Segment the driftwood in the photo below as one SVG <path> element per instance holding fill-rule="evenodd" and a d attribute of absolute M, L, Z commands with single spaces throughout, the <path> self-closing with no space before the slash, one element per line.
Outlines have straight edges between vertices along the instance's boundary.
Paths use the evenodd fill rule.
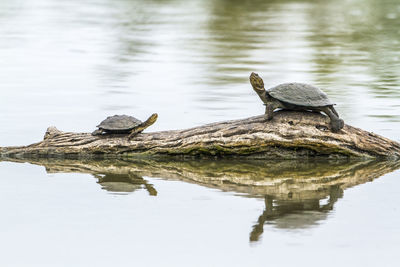
<path fill-rule="evenodd" d="M 184 130 L 165 131 L 139 134 L 134 139 L 129 141 L 126 135 L 115 135 L 93 136 L 89 133 L 80 133 L 62 132 L 53 127 L 48 128 L 43 141 L 27 146 L 0 148 L 0 154 L 2 158 L 31 157 L 91 158 L 138 157 L 159 157 L 168 156 L 191 157 L 222 157 L 271 158 L 296 158 L 322 156 L 331 158 L 358 157 L 372 158 L 381 157 L 395 159 L 400 159 L 400 144 L 396 142 L 372 133 L 347 125 L 337 133 L 332 133 L 329 128 L 329 118 L 321 114 L 310 112 L 280 111 L 275 114 L 273 121 L 266 121 L 262 115 L 245 119 L 220 122 Z"/>
<path fill-rule="evenodd" d="M 263 226 L 266 221 L 274 221 L 274 226 L 282 228 L 290 228 L 307 227 L 325 219 L 336 203 L 343 195 L 345 189 L 371 181 L 385 174 L 400 168 L 400 161 L 356 160 L 300 160 L 266 161 L 224 160 L 216 161 L 208 160 L 186 161 L 175 160 L 171 161 L 146 159 L 82 160 L 34 158 L 36 159 L 8 159 L 8 161 L 25 162 L 45 166 L 47 173 L 87 173 L 93 175 L 103 190 L 119 193 L 133 193 L 138 190 L 146 189 L 151 197 L 157 196 L 159 189 L 146 177 L 155 177 L 170 180 L 178 180 L 224 191 L 234 192 L 247 197 L 262 198 L 265 202 L 265 208 L 250 231 L 249 237 L 250 241 L 257 241 L 263 232 Z M 295 220 L 289 216 L 296 216 Z M 254 221 L 256 218 L 248 218 Z"/>

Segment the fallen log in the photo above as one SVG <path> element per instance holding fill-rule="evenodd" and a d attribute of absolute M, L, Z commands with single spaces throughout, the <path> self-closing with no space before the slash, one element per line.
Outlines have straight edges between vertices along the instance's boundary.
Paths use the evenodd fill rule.
<path fill-rule="evenodd" d="M 164 131 L 138 134 L 133 140 L 128 140 L 127 135 L 115 134 L 99 136 L 93 136 L 89 133 L 81 133 L 63 132 L 53 127 L 48 127 L 43 141 L 26 146 L 0 148 L 0 154 L 2 158 L 56 157 L 65 158 L 112 158 L 135 157 L 153 157 L 176 156 L 184 158 L 199 157 L 237 157 L 269 159 L 274 158 L 294 158 L 315 157 L 344 158 L 355 157 L 400 159 L 400 144 L 384 137 L 347 125 L 343 129 L 336 133 L 331 132 L 329 128 L 329 118 L 319 113 L 311 112 L 300 112 L 283 110 L 276 112 L 273 120 L 267 122 L 263 116 L 257 116 L 244 119 L 219 122 L 183 130 Z"/>

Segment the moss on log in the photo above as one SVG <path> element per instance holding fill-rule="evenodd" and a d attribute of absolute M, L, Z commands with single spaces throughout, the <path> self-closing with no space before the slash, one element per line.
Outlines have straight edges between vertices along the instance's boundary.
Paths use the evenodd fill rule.
<path fill-rule="evenodd" d="M 237 157 L 270 159 L 275 158 L 299 158 L 320 156 L 334 158 L 362 157 L 369 158 L 385 158 L 400 159 L 400 144 L 396 142 L 372 133 L 347 125 L 337 133 L 331 132 L 329 128 L 329 118 L 321 114 L 310 112 L 280 111 L 275 114 L 273 121 L 266 121 L 262 115 L 245 119 L 220 122 L 183 130 L 164 131 L 138 134 L 133 140 L 128 140 L 127 135 L 115 135 L 93 136 L 89 133 L 81 133 L 63 132 L 53 127 L 48 127 L 43 141 L 26 146 L 0 148 L 0 157 L 50 157 L 73 158 L 110 158 L 133 157 L 153 157 L 176 156 L 185 158 L 189 157 Z"/>

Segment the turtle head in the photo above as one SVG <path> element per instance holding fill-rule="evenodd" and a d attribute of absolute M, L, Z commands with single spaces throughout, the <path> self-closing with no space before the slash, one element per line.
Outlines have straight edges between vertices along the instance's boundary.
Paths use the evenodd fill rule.
<path fill-rule="evenodd" d="M 150 125 L 154 124 L 158 117 L 158 115 L 159 114 L 155 113 L 151 115 L 145 122 L 146 127 L 150 126 Z"/>
<path fill-rule="evenodd" d="M 252 72 L 250 76 L 250 82 L 253 88 L 257 93 L 261 93 L 265 91 L 264 85 L 263 81 L 261 77 L 259 77 L 257 73 Z"/>
<path fill-rule="evenodd" d="M 140 133 L 145 129 L 155 123 L 158 117 L 158 114 L 156 113 L 154 113 L 145 121 L 133 129 L 130 134 L 128 138 L 128 140 L 130 140 L 135 137 L 138 133 Z"/>

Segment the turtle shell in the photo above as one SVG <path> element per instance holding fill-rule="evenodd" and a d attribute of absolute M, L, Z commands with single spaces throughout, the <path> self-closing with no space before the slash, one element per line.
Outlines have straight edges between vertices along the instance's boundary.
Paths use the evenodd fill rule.
<path fill-rule="evenodd" d="M 115 132 L 132 130 L 134 128 L 140 125 L 142 122 L 134 117 L 126 115 L 116 115 L 108 117 L 100 123 L 97 127 L 104 130 L 111 131 L 115 131 Z"/>
<path fill-rule="evenodd" d="M 323 106 L 334 105 L 323 91 L 316 87 L 308 84 L 300 83 L 284 83 L 271 88 L 267 90 L 267 93 L 274 98 L 284 102 L 300 106 L 311 107 L 319 107 Z"/>

